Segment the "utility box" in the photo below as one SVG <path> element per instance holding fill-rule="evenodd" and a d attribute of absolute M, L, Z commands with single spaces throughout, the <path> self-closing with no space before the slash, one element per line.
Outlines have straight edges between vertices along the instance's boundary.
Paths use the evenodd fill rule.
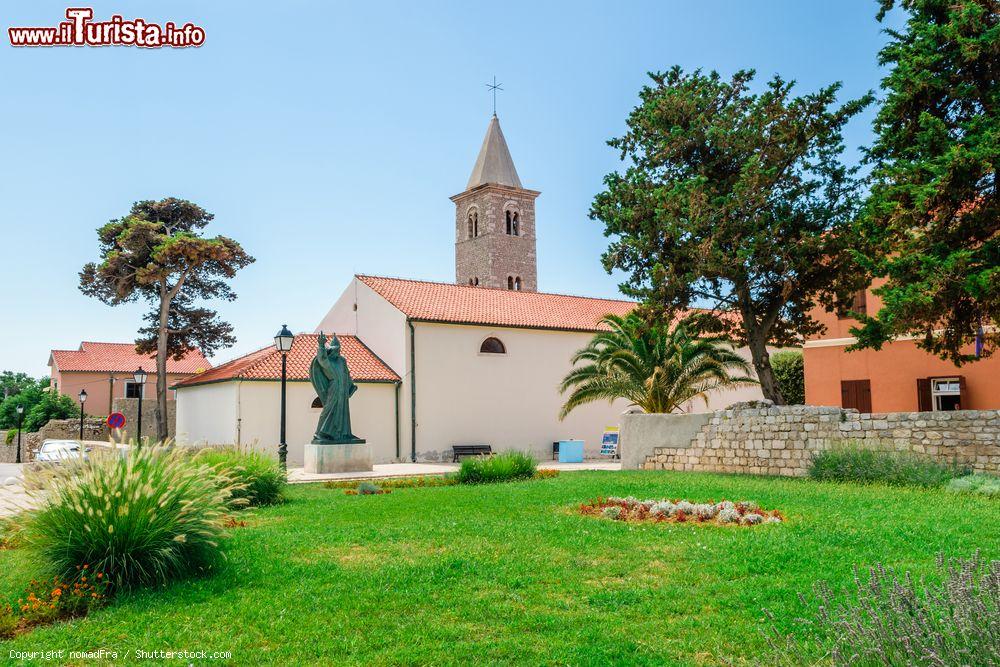
<path fill-rule="evenodd" d="M 584 460 L 584 441 L 580 440 L 565 440 L 559 441 L 558 456 L 559 463 L 582 463 Z"/>

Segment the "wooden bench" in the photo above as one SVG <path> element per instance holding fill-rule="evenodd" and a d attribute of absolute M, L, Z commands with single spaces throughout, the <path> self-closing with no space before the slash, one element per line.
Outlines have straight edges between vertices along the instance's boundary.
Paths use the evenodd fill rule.
<path fill-rule="evenodd" d="M 467 456 L 490 455 L 492 454 L 491 446 L 487 444 L 477 444 L 473 445 L 453 445 L 453 462 L 459 462 L 460 456 Z"/>

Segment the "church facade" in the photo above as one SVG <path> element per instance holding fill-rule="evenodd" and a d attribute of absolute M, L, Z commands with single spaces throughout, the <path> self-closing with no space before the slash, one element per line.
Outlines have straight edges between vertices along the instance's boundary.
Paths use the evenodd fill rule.
<path fill-rule="evenodd" d="M 637 305 L 630 301 L 539 293 L 537 277 L 535 200 L 540 193 L 522 186 L 496 115 L 491 120 L 465 191 L 450 198 L 455 204 L 455 282 L 450 283 L 357 275 L 319 322 L 314 333 L 298 335 L 289 354 L 288 425 L 289 465 L 300 466 L 321 408 L 307 375 L 318 332 L 337 333 L 358 391 L 350 401 L 354 433 L 371 443 L 374 462 L 450 460 L 453 445 L 490 444 L 494 451 L 513 449 L 532 452 L 539 459 L 551 458 L 553 442 L 568 439 L 584 440 L 586 456 L 597 457 L 603 431 L 616 425 L 629 406 L 625 400 L 580 406 L 561 421 L 557 418 L 565 397 L 557 391 L 561 380 L 569 372 L 573 353 L 588 344 L 606 314 L 625 315 Z M 279 425 L 280 354 L 268 346 L 174 385 L 177 390 L 177 434 L 180 442 L 251 446 L 276 453 Z M 719 409 L 738 401 L 762 398 L 758 388 L 743 387 L 718 393 L 685 408 L 692 411 Z"/>

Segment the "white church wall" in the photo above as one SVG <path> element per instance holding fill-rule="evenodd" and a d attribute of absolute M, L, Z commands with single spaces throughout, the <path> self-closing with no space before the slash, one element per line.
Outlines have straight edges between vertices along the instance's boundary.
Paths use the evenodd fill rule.
<path fill-rule="evenodd" d="M 176 392 L 176 441 L 181 444 L 203 444 L 235 443 L 237 438 L 238 397 L 234 381 L 179 388 Z"/>
<path fill-rule="evenodd" d="M 364 283 L 354 278 L 315 330 L 356 335 L 399 376 L 404 376 L 406 361 L 406 319 L 405 315 Z"/>
<path fill-rule="evenodd" d="M 238 443 L 276 457 L 280 426 L 280 381 L 230 382 L 182 388 L 177 391 L 178 409 L 178 426 L 184 425 L 184 443 L 217 445 Z M 372 447 L 374 463 L 386 463 L 396 459 L 395 424 L 395 385 L 391 383 L 358 383 L 358 390 L 350 400 L 352 427 L 355 434 L 367 440 Z M 311 441 L 321 409 L 311 407 L 317 395 L 309 382 L 287 382 L 286 438 L 288 445 L 288 465 L 295 468 L 303 465 L 304 445 Z M 221 408 L 227 405 L 234 407 L 229 412 Z"/>
<path fill-rule="evenodd" d="M 626 401 L 590 404 L 576 409 L 562 422 L 557 416 L 565 398 L 557 392 L 559 383 L 570 368 L 570 356 L 590 340 L 592 334 L 555 331 L 416 323 L 417 444 L 418 460 L 450 459 L 452 445 L 488 443 L 497 451 L 509 449 L 529 450 L 542 460 L 551 458 L 552 442 L 563 439 L 584 439 L 586 456 L 597 457 L 604 428 L 618 425 L 621 413 L 629 406 Z M 479 354 L 480 344 L 487 336 L 496 336 L 508 349 L 505 355 Z"/>

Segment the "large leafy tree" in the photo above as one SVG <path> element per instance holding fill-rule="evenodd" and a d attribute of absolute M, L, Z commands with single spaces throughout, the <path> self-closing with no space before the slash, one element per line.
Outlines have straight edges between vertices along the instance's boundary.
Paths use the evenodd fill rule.
<path fill-rule="evenodd" d="M 732 349 L 731 345 L 718 339 L 695 337 L 683 322 L 672 328 L 662 324 L 650 324 L 635 313 L 624 317 L 609 315 L 602 320 L 609 330 L 597 333 L 587 346 L 576 352 L 572 360 L 576 367 L 561 381 L 561 392 L 570 394 L 560 413 L 561 420 L 575 408 L 586 403 L 624 398 L 648 413 L 669 413 L 681 409 L 683 405 L 698 398 L 706 400 L 709 393 L 727 387 L 757 383 L 749 374 L 750 364 Z"/>
<path fill-rule="evenodd" d="M 198 305 L 198 301 L 211 299 L 234 300 L 235 294 L 226 281 L 255 260 L 235 240 L 222 236 L 207 238 L 200 234 L 214 216 L 192 202 L 173 198 L 141 201 L 134 204 L 129 214 L 98 229 L 101 261 L 87 264 L 80 273 L 80 288 L 86 294 L 112 305 L 143 300 L 151 306 L 136 342 L 138 352 L 156 354 L 157 436 L 161 441 L 167 438 L 167 389 L 166 366 L 168 358 L 179 359 L 197 347 L 208 355 L 235 342 L 231 325 L 221 320 L 214 310 Z"/>
<path fill-rule="evenodd" d="M 626 134 L 609 142 L 629 164 L 623 173 L 611 173 L 593 203 L 591 217 L 605 223 L 605 234 L 613 239 L 603 258 L 605 269 L 626 271 L 623 293 L 642 299 L 657 317 L 670 317 L 694 305 L 705 304 L 710 308 L 699 317 L 699 327 L 748 345 L 764 396 L 780 404 L 784 402 L 770 365 L 767 345 L 788 345 L 823 328 L 808 313 L 818 303 L 841 311 L 864 282 L 847 250 L 853 246 L 850 231 L 857 204 L 857 185 L 852 172 L 841 163 L 843 126 L 870 102 L 870 95 L 836 107 L 837 84 L 800 97 L 792 97 L 792 83 L 775 76 L 758 95 L 749 91 L 755 73 L 741 70 L 726 82 L 716 73 L 685 73 L 677 66 L 668 72 L 651 74 L 652 83 L 640 91 L 641 102 L 628 117 Z"/>
<path fill-rule="evenodd" d="M 878 347 L 895 336 L 912 335 L 924 349 L 960 364 L 976 357 L 976 349 L 970 347 L 982 330 L 980 344 L 988 355 L 1000 340 L 1000 202 L 998 172 L 1000 157 L 1000 1 L 990 0 L 881 0 L 880 21 L 897 3 L 908 13 L 905 29 L 887 31 L 891 38 L 880 54 L 880 62 L 892 68 L 882 83 L 886 96 L 874 123 L 877 139 L 867 155 L 873 166 L 871 191 L 862 226 L 872 272 L 887 281 L 876 289 L 884 305 L 874 317 L 862 318 L 862 326 L 855 331 L 861 347 Z"/>

